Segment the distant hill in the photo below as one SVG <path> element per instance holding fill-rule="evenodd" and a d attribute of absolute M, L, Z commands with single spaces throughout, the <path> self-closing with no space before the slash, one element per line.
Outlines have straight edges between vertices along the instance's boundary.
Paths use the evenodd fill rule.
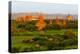
<path fill-rule="evenodd" d="M 38 16 L 40 14 L 38 13 L 12 13 L 11 16 L 12 14 L 11 19 L 13 20 L 14 18 L 14 20 L 18 17 L 29 15 Z M 54 17 L 52 18 L 56 18 L 53 16 L 59 16 L 63 17 L 64 18 L 65 18 L 69 15 L 67 14 L 50 14 L 44 13 L 43 13 L 45 17 L 46 15 L 46 19 L 49 19 L 50 16 L 52 16 Z M 74 19 L 78 19 L 78 15 L 69 14 L 74 17 L 72 18 Z"/>

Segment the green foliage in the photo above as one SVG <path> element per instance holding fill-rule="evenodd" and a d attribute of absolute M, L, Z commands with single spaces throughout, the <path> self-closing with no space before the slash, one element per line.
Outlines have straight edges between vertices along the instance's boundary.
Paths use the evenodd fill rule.
<path fill-rule="evenodd" d="M 65 31 L 64 36 L 66 40 L 68 38 L 73 39 L 75 37 L 75 33 L 71 30 L 73 29 L 69 29 Z"/>
<path fill-rule="evenodd" d="M 31 43 L 35 41 L 31 39 L 29 40 L 23 40 L 22 43 Z"/>
<path fill-rule="evenodd" d="M 20 52 L 20 48 L 14 47 L 11 49 L 12 54 L 13 53 L 15 53 Z"/>
<path fill-rule="evenodd" d="M 49 20 L 45 20 L 46 24 L 46 27 L 42 30 L 48 30 L 57 29 L 55 30 L 63 29 L 64 28 L 64 29 L 71 28 L 78 28 L 78 26 L 77 22 L 78 24 L 77 20 L 71 22 L 67 22 L 66 27 L 67 28 L 62 27 L 64 26 L 62 24 L 58 25 L 56 24 L 55 20 L 53 20 L 53 24 L 50 25 L 49 22 Z M 15 27 L 14 26 L 17 28 L 15 29 L 19 29 L 23 30 L 23 28 L 26 32 L 26 30 L 31 31 L 35 31 L 36 29 L 36 25 L 35 27 L 36 21 L 27 22 L 22 24 L 18 24 L 14 21 L 15 22 L 11 22 L 15 24 L 11 26 Z M 16 23 L 16 27 L 15 25 Z M 62 23 L 62 20 L 61 21 Z"/>
<path fill-rule="evenodd" d="M 77 20 L 74 24 L 74 20 L 73 22 L 67 22 L 67 28 L 63 28 L 63 26 L 61 25 L 56 25 L 55 19 L 54 21 L 53 19 L 53 24 L 51 25 L 49 24 L 49 20 L 45 20 L 46 24 L 47 24 L 45 28 L 46 29 L 44 29 L 40 31 L 36 31 L 36 27 L 35 26 L 36 21 L 27 22 L 23 24 L 18 24 L 14 21 L 15 22 L 11 24 L 15 24 L 11 26 L 14 28 L 15 28 L 13 32 L 11 33 L 12 37 L 12 45 L 13 43 L 11 51 L 14 52 L 27 52 L 34 51 L 49 50 L 57 50 L 68 49 L 77 48 L 78 42 L 77 31 Z M 36 45 L 40 47 L 39 48 L 37 47 L 36 46 Z M 72 29 L 73 30 L 68 30 L 68 29 Z M 76 29 L 74 29 L 75 27 Z M 76 26 L 73 26 L 74 25 Z M 19 46 L 21 47 L 18 47 Z M 74 47 L 71 47 L 72 46 Z"/>
<path fill-rule="evenodd" d="M 62 45 L 67 46 L 73 45 L 74 41 L 72 39 L 68 39 L 63 41 L 62 40 Z"/>
<path fill-rule="evenodd" d="M 24 48 L 22 52 L 29 52 L 34 50 L 31 48 Z"/>
<path fill-rule="evenodd" d="M 75 21 L 71 21 L 67 22 L 67 28 L 75 28 L 73 29 L 78 28 L 78 21 L 76 19 Z"/>

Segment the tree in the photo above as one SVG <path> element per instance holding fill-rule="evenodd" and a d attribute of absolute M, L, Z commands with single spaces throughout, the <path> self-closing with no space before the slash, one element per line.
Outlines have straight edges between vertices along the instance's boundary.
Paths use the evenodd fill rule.
<path fill-rule="evenodd" d="M 70 15 L 67 16 L 68 21 L 72 21 L 73 19 L 71 18 L 74 18 Z"/>
<path fill-rule="evenodd" d="M 18 17 L 16 20 L 17 23 L 19 24 L 24 22 L 24 21 L 23 17 Z"/>
<path fill-rule="evenodd" d="M 66 27 L 66 21 L 67 20 L 63 19 L 62 24 L 65 29 Z"/>
<path fill-rule="evenodd" d="M 60 21 L 59 16 L 56 16 L 56 27 L 57 29 L 61 29 L 62 27 L 62 25 Z"/>
<path fill-rule="evenodd" d="M 56 24 L 59 25 L 60 23 L 59 17 L 57 15 L 56 17 Z"/>
<path fill-rule="evenodd" d="M 43 30 L 41 29 L 45 28 L 46 24 L 44 20 L 44 16 L 42 15 L 40 15 L 36 24 L 37 30 Z"/>
<path fill-rule="evenodd" d="M 50 17 L 50 23 L 48 24 L 52 24 L 52 17 Z"/>
<path fill-rule="evenodd" d="M 71 39 L 75 38 L 75 33 L 71 30 L 73 29 L 67 29 L 64 33 L 65 40 L 66 39 Z"/>

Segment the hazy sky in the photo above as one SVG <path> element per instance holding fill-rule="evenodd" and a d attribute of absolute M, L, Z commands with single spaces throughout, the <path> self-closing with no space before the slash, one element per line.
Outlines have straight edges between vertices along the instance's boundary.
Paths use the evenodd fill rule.
<path fill-rule="evenodd" d="M 77 14 L 78 12 L 78 6 L 77 5 L 67 4 L 61 4 L 47 3 L 40 3 L 32 2 L 28 2 L 24 1 L 26 2 L 18 1 L 13 1 L 12 4 L 12 11 L 13 13 L 26 12 L 41 12 L 53 14 L 51 13 L 55 14 L 56 13 L 69 14 L 67 13 L 72 14 Z"/>

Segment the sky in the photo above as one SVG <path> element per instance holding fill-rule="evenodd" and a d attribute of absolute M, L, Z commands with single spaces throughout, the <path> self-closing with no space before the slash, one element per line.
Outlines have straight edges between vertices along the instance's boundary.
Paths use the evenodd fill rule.
<path fill-rule="evenodd" d="M 13 1 L 12 4 L 12 13 L 16 13 L 27 12 L 41 12 L 51 14 L 61 13 L 62 14 L 78 14 L 78 6 L 75 4 L 59 4 L 49 3 L 45 3 L 33 2 L 19 1 Z"/>

